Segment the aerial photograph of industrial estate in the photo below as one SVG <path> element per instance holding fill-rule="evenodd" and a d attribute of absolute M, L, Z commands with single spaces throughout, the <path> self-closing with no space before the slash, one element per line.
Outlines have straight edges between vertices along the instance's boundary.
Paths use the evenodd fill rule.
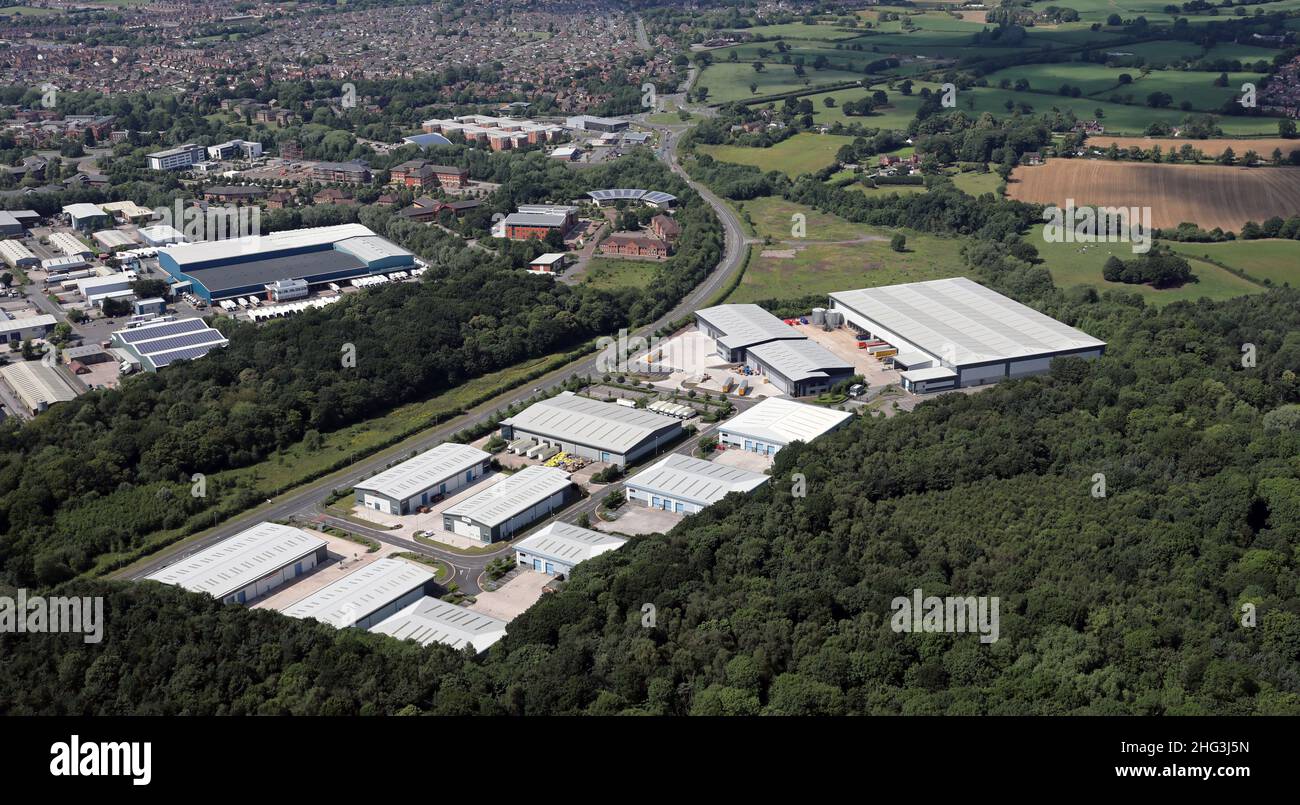
<path fill-rule="evenodd" d="M 60 737 L 40 737 L 38 776 L 193 784 L 216 754 L 251 745 L 239 716 L 263 716 L 262 752 L 319 765 L 304 747 L 331 733 L 340 747 L 426 740 L 452 721 L 280 717 L 455 716 L 457 738 L 529 753 L 553 729 L 777 744 L 781 719 L 745 717 L 878 717 L 849 722 L 855 741 L 957 731 L 971 757 L 1040 733 L 1045 766 L 1071 740 L 1071 781 L 1151 776 L 1239 782 L 1286 769 L 1266 729 L 1300 712 L 1300 0 L 0 0 L 0 712 Z"/>

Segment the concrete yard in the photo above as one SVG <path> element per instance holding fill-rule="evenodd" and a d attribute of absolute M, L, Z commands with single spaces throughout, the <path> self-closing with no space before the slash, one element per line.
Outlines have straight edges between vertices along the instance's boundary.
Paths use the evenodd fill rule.
<path fill-rule="evenodd" d="M 796 325 L 794 329 L 816 342 L 837 356 L 849 362 L 854 368 L 855 373 L 862 375 L 869 389 L 878 389 L 891 384 L 901 387 L 900 373 L 897 369 L 888 368 L 880 361 L 868 356 L 866 350 L 857 349 L 857 340 L 853 331 L 845 326 L 826 332 L 820 326 L 810 325 Z"/>
<path fill-rule="evenodd" d="M 630 502 L 623 505 L 619 510 L 620 515 L 617 521 L 609 522 L 593 517 L 593 528 L 602 532 L 636 536 L 646 534 L 660 534 L 667 533 L 683 519 L 684 515 L 651 508 Z"/>
<path fill-rule="evenodd" d="M 543 588 L 554 579 L 554 575 L 528 570 L 522 570 L 496 591 L 478 593 L 474 603 L 467 606 L 469 610 L 508 621 L 512 620 L 538 601 L 543 593 Z"/>
<path fill-rule="evenodd" d="M 711 460 L 718 464 L 756 472 L 767 472 L 771 469 L 774 457 L 740 449 L 717 450 Z"/>
<path fill-rule="evenodd" d="M 416 532 L 430 532 L 429 539 L 460 549 L 484 547 L 485 543 L 443 529 L 442 511 L 459 502 L 479 494 L 509 476 L 502 473 L 490 473 L 477 482 L 436 504 L 430 505 L 430 512 L 405 515 L 391 515 L 355 504 L 351 511 L 353 516 L 388 527 L 399 526 L 391 530 L 394 535 L 413 540 Z"/>

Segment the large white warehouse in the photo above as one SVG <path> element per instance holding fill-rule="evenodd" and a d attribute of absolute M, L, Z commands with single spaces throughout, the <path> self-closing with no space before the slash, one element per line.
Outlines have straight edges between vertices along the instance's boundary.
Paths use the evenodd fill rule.
<path fill-rule="evenodd" d="M 628 499 L 650 507 L 678 513 L 693 514 L 720 500 L 731 492 L 750 492 L 766 483 L 770 477 L 764 474 L 678 454 L 672 454 L 628 479 L 625 483 Z"/>
<path fill-rule="evenodd" d="M 490 453 L 462 444 L 444 443 L 409 460 L 388 469 L 355 485 L 355 500 L 360 505 L 392 515 L 406 515 L 423 506 L 441 499 L 481 479 L 487 472 L 491 457 Z"/>
<path fill-rule="evenodd" d="M 551 467 L 529 466 L 490 486 L 482 492 L 443 510 L 444 528 L 451 532 L 487 543 L 512 536 L 537 520 L 564 506 L 576 490 L 567 473 Z"/>
<path fill-rule="evenodd" d="M 841 312 L 849 325 L 900 350 L 894 364 L 903 367 L 902 382 L 908 390 L 922 392 L 987 384 L 1010 378 L 1019 378 L 1048 371 L 1052 359 L 1060 356 L 1101 357 L 1106 346 L 1103 342 L 962 276 L 945 279 L 834 293 L 830 294 L 831 309 Z"/>
<path fill-rule="evenodd" d="M 776 341 L 791 340 L 802 340 L 807 338 L 763 308 L 754 304 L 725 304 L 695 311 L 697 329 L 714 340 L 716 353 L 727 362 L 738 363 L 745 360 L 751 348 Z"/>
<path fill-rule="evenodd" d="M 579 396 L 567 391 L 536 404 L 501 422 L 501 435 L 508 440 L 529 439 L 591 460 L 623 465 L 634 462 L 679 438 L 682 432 L 682 422 L 675 418 Z"/>
<path fill-rule="evenodd" d="M 246 603 L 262 596 L 286 582 L 303 574 L 327 560 L 327 541 L 300 529 L 269 522 L 264 522 L 180 560 L 146 578 L 183 587 L 193 592 L 207 593 L 226 603 Z"/>

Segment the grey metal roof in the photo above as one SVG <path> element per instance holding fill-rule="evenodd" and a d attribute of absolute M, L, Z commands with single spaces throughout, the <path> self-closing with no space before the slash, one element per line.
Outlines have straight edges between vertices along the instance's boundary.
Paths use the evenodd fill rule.
<path fill-rule="evenodd" d="M 828 377 L 832 374 L 852 373 L 853 367 L 849 361 L 840 358 L 810 339 L 775 341 L 750 347 L 747 353 L 790 381 Z"/>
<path fill-rule="evenodd" d="M 417 641 L 423 646 L 436 642 L 460 648 L 468 643 L 478 652 L 484 651 L 505 636 L 508 622 L 430 597 L 424 598 L 370 628 L 370 632 L 386 634 L 396 638 Z"/>
<path fill-rule="evenodd" d="M 777 339 L 801 339 L 806 338 L 763 308 L 754 304 L 728 304 L 697 310 L 695 314 L 715 329 L 726 334 L 717 340 L 730 349 L 739 349 Z"/>
<path fill-rule="evenodd" d="M 382 558 L 352 572 L 336 582 L 312 594 L 283 610 L 284 615 L 301 618 L 313 618 L 340 628 L 349 627 L 402 596 L 426 584 L 435 577 L 431 571 L 412 563 L 398 559 Z"/>
<path fill-rule="evenodd" d="M 386 470 L 355 485 L 356 489 L 375 492 L 400 501 L 408 498 L 491 459 L 490 453 L 466 445 L 454 443 L 444 443 L 411 459 Z"/>
<path fill-rule="evenodd" d="M 517 212 L 509 215 L 505 218 L 505 224 L 511 226 L 563 227 L 568 218 L 562 213 L 533 213 Z"/>
<path fill-rule="evenodd" d="M 501 422 L 525 432 L 560 441 L 578 443 L 617 454 L 625 454 L 658 432 L 680 426 L 679 420 L 640 409 L 631 408 L 578 396 L 568 391 L 539 402 Z"/>
<path fill-rule="evenodd" d="M 527 467 L 492 485 L 479 493 L 443 510 L 445 516 L 467 518 L 490 528 L 498 526 L 517 514 L 545 500 L 570 486 L 571 482 L 568 474 L 558 469 L 534 465 Z"/>
<path fill-rule="evenodd" d="M 307 253 L 265 258 L 251 261 L 191 270 L 187 273 L 201 283 L 214 295 L 255 286 L 260 287 L 279 279 L 297 279 L 329 273 L 362 270 L 367 268 L 367 264 L 355 254 L 339 250 L 325 250 Z"/>
<path fill-rule="evenodd" d="M 1103 347 L 1105 343 L 964 277 L 944 279 L 833 293 L 829 295 L 836 305 L 858 313 L 943 361 L 956 366 L 1053 354 L 1072 350 Z"/>
<path fill-rule="evenodd" d="M 626 486 L 696 503 L 706 506 L 716 502 L 731 492 L 749 492 L 770 480 L 767 475 L 679 454 L 673 454 L 626 480 Z"/>
<path fill-rule="evenodd" d="M 840 425 L 853 415 L 848 412 L 835 410 L 782 398 L 768 398 L 718 426 L 719 431 L 756 438 L 766 442 L 784 445 L 794 441 L 809 442 L 826 432 Z"/>
<path fill-rule="evenodd" d="M 296 562 L 326 545 L 326 541 L 299 529 L 270 522 L 263 522 L 152 574 L 146 578 L 182 587 L 193 592 L 206 592 L 219 599 L 240 590 L 267 575 Z"/>
<path fill-rule="evenodd" d="M 624 538 L 584 528 L 557 520 L 517 543 L 514 548 L 518 551 L 563 562 L 572 566 L 606 552 L 617 549 L 628 541 Z"/>

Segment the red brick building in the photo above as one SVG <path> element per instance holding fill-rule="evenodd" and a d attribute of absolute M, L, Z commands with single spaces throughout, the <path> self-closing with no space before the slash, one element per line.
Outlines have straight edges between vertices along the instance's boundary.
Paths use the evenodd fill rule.
<path fill-rule="evenodd" d="M 601 252 L 607 255 L 641 257 L 649 257 L 659 259 L 667 257 L 670 251 L 668 243 L 648 236 L 629 233 L 616 233 L 605 239 L 601 244 Z"/>
<path fill-rule="evenodd" d="M 650 221 L 650 229 L 659 239 L 671 243 L 677 239 L 680 235 L 681 231 L 680 225 L 671 217 L 664 215 L 657 215 Z"/>

